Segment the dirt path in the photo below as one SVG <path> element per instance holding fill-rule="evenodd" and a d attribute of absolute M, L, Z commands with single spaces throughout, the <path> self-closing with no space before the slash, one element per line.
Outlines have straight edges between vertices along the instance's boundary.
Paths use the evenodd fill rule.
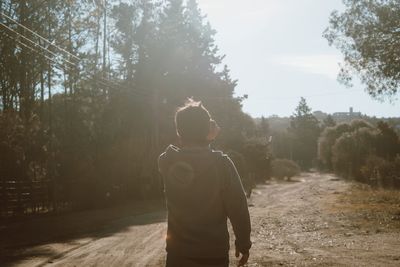
<path fill-rule="evenodd" d="M 296 178 L 294 182 L 274 183 L 259 186 L 253 193 L 250 210 L 253 227 L 252 238 L 254 242 L 248 266 L 400 266 L 400 229 L 396 218 L 392 221 L 383 220 L 386 224 L 382 224 L 382 218 L 373 218 L 377 223 L 362 224 L 359 217 L 353 217 L 364 213 L 347 213 L 344 207 L 349 207 L 342 199 L 351 189 L 350 184 L 337 180 L 334 176 L 317 174 L 307 174 Z M 163 266 L 165 254 L 164 249 L 164 239 L 166 231 L 165 212 L 154 212 L 143 215 L 127 217 L 114 221 L 94 236 L 78 238 L 70 241 L 36 246 L 18 251 L 22 256 L 19 261 L 14 261 L 11 266 Z M 236 261 L 231 254 L 232 267 Z"/>
<path fill-rule="evenodd" d="M 254 198 L 254 206 L 251 211 L 252 215 L 254 246 L 252 250 L 252 262 L 248 266 L 400 266 L 400 217 L 392 218 L 391 213 L 381 212 L 382 217 L 389 217 L 394 220 L 385 225 L 382 225 L 383 218 L 375 218 L 369 211 L 360 209 L 353 203 L 348 202 L 344 197 L 355 193 L 352 184 L 342 181 L 331 175 L 313 174 L 308 174 L 297 178 L 293 183 L 265 185 L 259 188 L 259 196 Z M 361 216 L 371 216 L 370 224 L 366 224 Z M 396 212 L 400 212 L 399 201 L 396 206 Z"/>

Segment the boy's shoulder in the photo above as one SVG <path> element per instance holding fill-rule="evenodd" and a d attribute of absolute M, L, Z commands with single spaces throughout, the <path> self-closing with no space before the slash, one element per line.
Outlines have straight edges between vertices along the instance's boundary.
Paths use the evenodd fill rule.
<path fill-rule="evenodd" d="M 177 147 L 173 145 L 170 145 L 159 155 L 158 160 L 159 162 L 164 160 L 169 156 L 171 156 L 180 152 L 180 148 Z"/>
<path fill-rule="evenodd" d="M 184 148 L 182 149 L 178 147 L 173 145 L 169 145 L 165 150 L 163 153 L 161 153 L 158 159 L 158 163 L 161 164 L 166 161 L 171 160 L 175 158 L 179 158 L 181 159 L 187 156 L 190 157 L 191 152 L 204 152 L 206 153 L 202 153 L 204 157 L 209 158 L 213 158 L 219 161 L 231 162 L 229 161 L 231 161 L 228 155 L 224 153 L 224 152 L 220 150 L 216 150 L 209 148 L 204 148 L 186 149 Z M 186 154 L 185 152 L 190 152 Z"/>
<path fill-rule="evenodd" d="M 208 148 L 180 148 L 174 145 L 170 144 L 171 145 L 168 145 L 166 149 L 160 154 L 159 158 L 172 155 L 182 153 L 180 152 L 195 151 L 205 151 L 210 152 L 215 156 L 217 156 L 229 158 L 230 157 L 221 150 L 216 150 L 206 147 Z"/>

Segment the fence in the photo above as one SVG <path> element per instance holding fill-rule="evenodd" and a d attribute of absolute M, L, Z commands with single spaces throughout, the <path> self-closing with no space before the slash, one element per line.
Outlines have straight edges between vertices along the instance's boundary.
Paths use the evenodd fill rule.
<path fill-rule="evenodd" d="M 10 180 L 4 179 L 0 181 L 0 219 L 15 218 L 20 218 L 32 215 L 37 215 L 52 212 L 62 213 L 68 211 L 113 206 L 128 201 L 136 200 L 141 197 L 159 197 L 158 191 L 159 185 L 153 195 L 150 195 L 151 188 L 144 191 L 144 196 L 140 195 L 143 184 L 138 183 L 138 181 L 133 179 L 128 184 L 100 183 L 93 181 L 71 181 L 65 182 L 52 180 L 40 181 Z M 131 194 L 134 192 L 138 194 Z"/>
<path fill-rule="evenodd" d="M 51 181 L 22 181 L 4 180 L 0 180 L 0 217 L 5 218 L 23 216 L 40 213 L 45 213 L 54 210 L 53 196 L 53 187 Z"/>

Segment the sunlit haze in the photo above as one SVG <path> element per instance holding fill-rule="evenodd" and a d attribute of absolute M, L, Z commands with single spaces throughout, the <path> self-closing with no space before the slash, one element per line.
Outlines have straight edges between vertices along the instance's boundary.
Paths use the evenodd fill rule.
<path fill-rule="evenodd" d="M 319 110 L 329 113 L 348 111 L 350 107 L 366 115 L 381 117 L 399 117 L 399 103 L 398 99 L 392 103 L 373 100 L 363 89 L 362 85 L 357 84 L 351 88 L 347 88 L 336 80 L 342 54 L 335 48 L 329 46 L 327 40 L 322 37 L 322 33 L 328 25 L 330 13 L 335 9 L 340 10 L 342 6 L 341 0 L 331 0 L 327 1 L 315 0 L 200 0 L 199 5 L 217 33 L 215 38 L 221 53 L 226 55 L 224 62 L 230 67 L 233 78 L 238 79 L 238 86 L 235 92 L 239 95 L 248 94 L 249 98 L 244 102 L 244 110 L 254 116 L 269 116 L 275 114 L 281 116 L 287 116 L 291 115 L 301 96 L 306 98 L 310 106 L 314 111 Z"/>

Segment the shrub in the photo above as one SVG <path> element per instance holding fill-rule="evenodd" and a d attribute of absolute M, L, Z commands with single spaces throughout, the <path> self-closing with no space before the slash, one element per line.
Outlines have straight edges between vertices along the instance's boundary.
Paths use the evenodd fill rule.
<path fill-rule="evenodd" d="M 300 172 L 300 167 L 294 161 L 285 159 L 276 159 L 272 161 L 272 173 L 273 177 L 280 179 L 288 178 L 286 179 L 289 180 L 294 176 L 299 174 Z"/>
<path fill-rule="evenodd" d="M 234 163 L 237 170 L 242 179 L 243 179 L 243 177 L 247 176 L 249 171 L 248 170 L 247 163 L 245 158 L 242 154 L 238 152 L 233 150 L 230 150 L 226 152 Z"/>
<path fill-rule="evenodd" d="M 255 186 L 255 182 L 252 176 L 253 175 L 250 175 L 246 160 L 244 156 L 240 153 L 236 151 L 232 150 L 226 152 L 234 163 L 239 174 L 244 188 L 246 192 L 247 197 L 250 197 L 252 190 Z"/>
<path fill-rule="evenodd" d="M 264 144 L 266 143 L 261 140 L 254 139 L 250 140 L 247 140 L 244 144 L 241 151 L 242 154 L 246 160 L 249 173 L 251 173 L 258 182 L 263 182 L 270 177 L 270 155 L 269 148 L 268 144 Z"/>
<path fill-rule="evenodd" d="M 359 128 L 352 132 L 348 132 L 341 135 L 336 141 L 332 149 L 332 163 L 335 173 L 345 178 L 349 178 L 362 179 L 361 168 L 365 163 L 367 156 L 373 153 L 375 149 L 374 145 L 375 143 L 377 133 L 376 129 L 364 127 L 365 128 Z"/>
<path fill-rule="evenodd" d="M 381 157 L 375 156 L 373 155 L 368 157 L 365 164 L 361 169 L 362 176 L 364 181 L 372 185 L 380 187 L 386 187 L 395 188 L 393 187 L 400 188 L 400 156 L 396 157 L 393 161 L 387 160 Z"/>
<path fill-rule="evenodd" d="M 336 141 L 342 134 L 350 131 L 351 129 L 350 125 L 345 123 L 337 125 L 333 127 L 329 127 L 325 128 L 320 137 L 318 141 L 318 159 L 321 164 L 320 168 L 325 169 L 329 171 L 333 171 L 332 160 L 332 148 Z"/>

